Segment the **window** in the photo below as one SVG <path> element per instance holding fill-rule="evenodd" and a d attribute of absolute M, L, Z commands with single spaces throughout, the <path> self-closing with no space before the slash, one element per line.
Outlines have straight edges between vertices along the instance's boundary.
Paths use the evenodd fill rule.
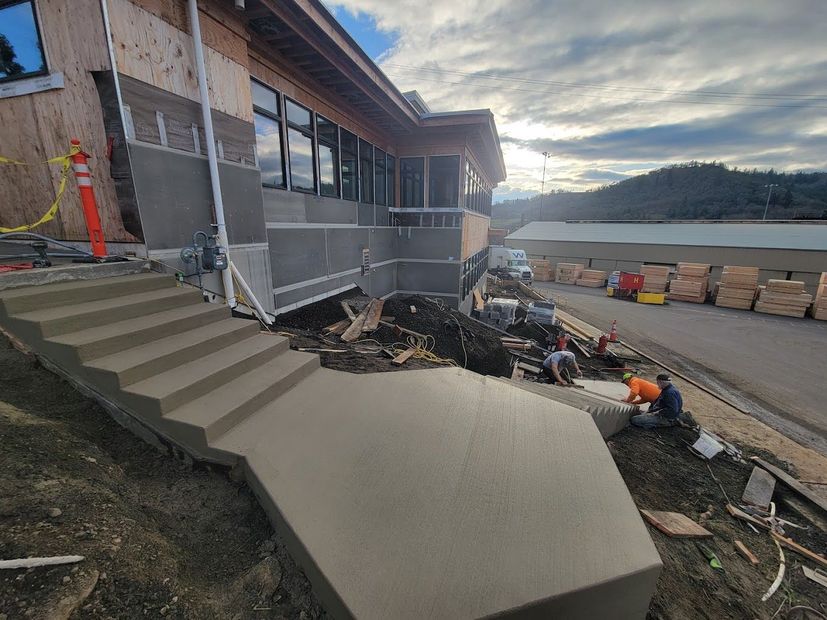
<path fill-rule="evenodd" d="M 312 118 L 309 110 L 292 101 L 285 99 L 285 105 L 287 121 L 288 154 L 290 166 L 290 181 L 292 190 L 316 193 L 316 180 L 313 141 Z"/>
<path fill-rule="evenodd" d="M 458 208 L 460 160 L 459 156 L 453 155 L 451 156 L 435 156 L 429 157 L 429 207 L 436 208 Z"/>
<path fill-rule="evenodd" d="M 375 168 L 375 203 L 383 206 L 387 204 L 387 170 L 386 153 L 378 148 L 374 148 Z"/>
<path fill-rule="evenodd" d="M 324 196 L 339 197 L 339 151 L 338 147 L 339 141 L 338 126 L 320 115 L 316 115 L 320 184 L 320 193 Z"/>
<path fill-rule="evenodd" d="M 353 134 L 344 129 L 340 129 L 341 153 L 342 193 L 342 198 L 354 201 L 358 200 L 358 188 L 357 184 L 358 174 L 358 144 L 357 137 Z"/>
<path fill-rule="evenodd" d="M 373 145 L 364 140 L 359 139 L 360 186 L 360 202 L 370 204 L 374 203 L 373 154 Z"/>
<path fill-rule="evenodd" d="M 33 4 L 30 0 L 7 3 L 0 2 L 0 82 L 46 74 L 47 69 L 44 51 Z"/>
<path fill-rule="evenodd" d="M 263 186 L 281 188 L 286 188 L 284 168 L 280 106 L 278 93 L 251 79 L 254 110 L 254 121 L 256 136 L 256 149 Z"/>
<path fill-rule="evenodd" d="M 424 158 L 419 157 L 417 158 L 400 158 L 401 207 L 406 208 L 420 208 L 424 207 Z"/>
<path fill-rule="evenodd" d="M 396 189 L 395 181 L 396 163 L 396 158 L 388 154 L 387 159 L 386 173 L 387 175 L 387 205 L 390 207 L 395 207 Z"/>

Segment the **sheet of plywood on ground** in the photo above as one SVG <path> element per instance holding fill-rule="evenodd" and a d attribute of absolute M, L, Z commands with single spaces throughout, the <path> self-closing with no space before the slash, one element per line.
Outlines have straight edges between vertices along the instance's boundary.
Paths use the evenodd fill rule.
<path fill-rule="evenodd" d="M 119 71 L 125 74 L 191 100 L 200 102 L 194 56 L 194 47 L 192 37 L 153 14 L 125 0 L 110 0 L 110 17 L 116 61 Z M 205 62 L 207 71 L 211 107 L 243 120 L 252 121 L 252 98 L 249 82 L 249 72 L 246 66 L 234 61 L 213 49 L 205 46 Z"/>
<path fill-rule="evenodd" d="M 71 138 L 78 138 L 83 148 L 93 156 L 89 162 L 104 235 L 108 241 L 139 242 L 124 229 L 108 162 L 105 156 L 107 141 L 99 97 L 91 71 L 109 70 L 109 61 L 99 2 L 95 0 L 75 0 L 70 4 L 68 0 L 37 4 L 50 71 L 64 73 L 64 88 L 0 100 L 0 115 L 3 119 L 3 136 L 2 155 L 34 164 L 28 167 L 0 165 L 0 187 L 4 188 L 3 207 L 0 225 L 11 227 L 35 222 L 45 213 L 54 200 L 60 177 L 60 166 L 40 164 L 44 159 L 68 153 Z M 37 233 L 68 240 L 88 240 L 88 235 L 76 183 L 70 177 L 56 219 L 37 228 Z"/>
<path fill-rule="evenodd" d="M 462 237 L 461 260 L 465 260 L 477 253 L 488 245 L 489 218 L 466 211 L 463 213 L 462 228 Z"/>
<path fill-rule="evenodd" d="M 748 482 L 742 494 L 742 501 L 747 504 L 759 507 L 763 509 L 767 509 L 771 501 L 775 487 L 776 481 L 772 474 L 758 467 L 754 467 Z"/>
<path fill-rule="evenodd" d="M 644 510 L 642 508 L 640 512 L 647 521 L 660 531 L 674 538 L 710 538 L 714 535 L 688 517 L 680 513 Z"/>
<path fill-rule="evenodd" d="M 362 331 L 373 331 L 378 328 L 384 303 L 384 300 L 380 299 L 374 299 L 370 305 L 368 313 L 363 326 Z"/>
<path fill-rule="evenodd" d="M 782 470 L 757 457 L 752 457 L 753 462 L 766 470 L 783 483 L 825 511 L 827 511 L 827 500 L 817 495 L 791 476 Z"/>

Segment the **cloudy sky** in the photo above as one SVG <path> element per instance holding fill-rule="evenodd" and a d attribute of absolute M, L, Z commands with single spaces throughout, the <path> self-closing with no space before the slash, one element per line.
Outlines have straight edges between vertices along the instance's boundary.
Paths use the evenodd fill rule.
<path fill-rule="evenodd" d="M 509 176 L 495 194 L 501 199 L 535 194 L 540 190 L 544 151 L 550 152 L 546 172 L 546 189 L 582 189 L 612 182 L 673 162 L 714 159 L 732 165 L 792 171 L 827 170 L 827 0 L 696 0 L 689 2 L 653 0 L 327 0 L 328 7 L 401 90 L 417 89 L 435 111 L 488 107 L 495 113 Z"/>

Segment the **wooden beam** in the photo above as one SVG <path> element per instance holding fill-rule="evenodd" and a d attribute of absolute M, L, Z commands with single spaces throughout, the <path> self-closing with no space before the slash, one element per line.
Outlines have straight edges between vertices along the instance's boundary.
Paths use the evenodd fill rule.
<path fill-rule="evenodd" d="M 406 350 L 398 355 L 392 360 L 392 364 L 398 366 L 402 365 L 415 354 L 417 349 L 412 347 Z"/>
<path fill-rule="evenodd" d="M 794 478 L 782 470 L 757 457 L 751 457 L 751 460 L 767 471 L 784 484 L 827 512 L 827 501 L 811 491 Z"/>
<path fill-rule="evenodd" d="M 381 315 L 384 303 L 384 300 L 380 299 L 374 299 L 371 304 L 369 312 L 363 326 L 362 331 L 367 332 L 376 330 L 378 327 L 381 319 Z"/>
<path fill-rule="evenodd" d="M 827 558 L 817 554 L 810 550 L 796 543 L 792 540 L 784 537 L 773 531 L 771 531 L 771 536 L 780 543 L 783 544 L 797 553 L 826 567 L 827 567 Z"/>
<path fill-rule="evenodd" d="M 362 330 L 373 303 L 372 301 L 365 308 L 356 318 L 353 322 L 342 335 L 341 338 L 344 342 L 352 342 L 358 339 L 362 332 Z"/>

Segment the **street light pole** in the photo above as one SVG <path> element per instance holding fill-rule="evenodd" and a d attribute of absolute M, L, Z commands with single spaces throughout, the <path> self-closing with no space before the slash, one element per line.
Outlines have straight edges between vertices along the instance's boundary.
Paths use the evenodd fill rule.
<path fill-rule="evenodd" d="M 544 186 L 545 180 L 546 164 L 547 160 L 550 155 L 550 152 L 543 152 L 544 160 L 542 177 L 540 206 L 539 208 L 538 221 L 542 216 L 543 209 L 544 203 Z"/>
<path fill-rule="evenodd" d="M 772 193 L 773 187 L 778 187 L 778 184 L 768 184 L 763 186 L 769 188 L 767 200 L 763 216 L 762 221 L 765 221 L 767 217 L 767 213 Z"/>

